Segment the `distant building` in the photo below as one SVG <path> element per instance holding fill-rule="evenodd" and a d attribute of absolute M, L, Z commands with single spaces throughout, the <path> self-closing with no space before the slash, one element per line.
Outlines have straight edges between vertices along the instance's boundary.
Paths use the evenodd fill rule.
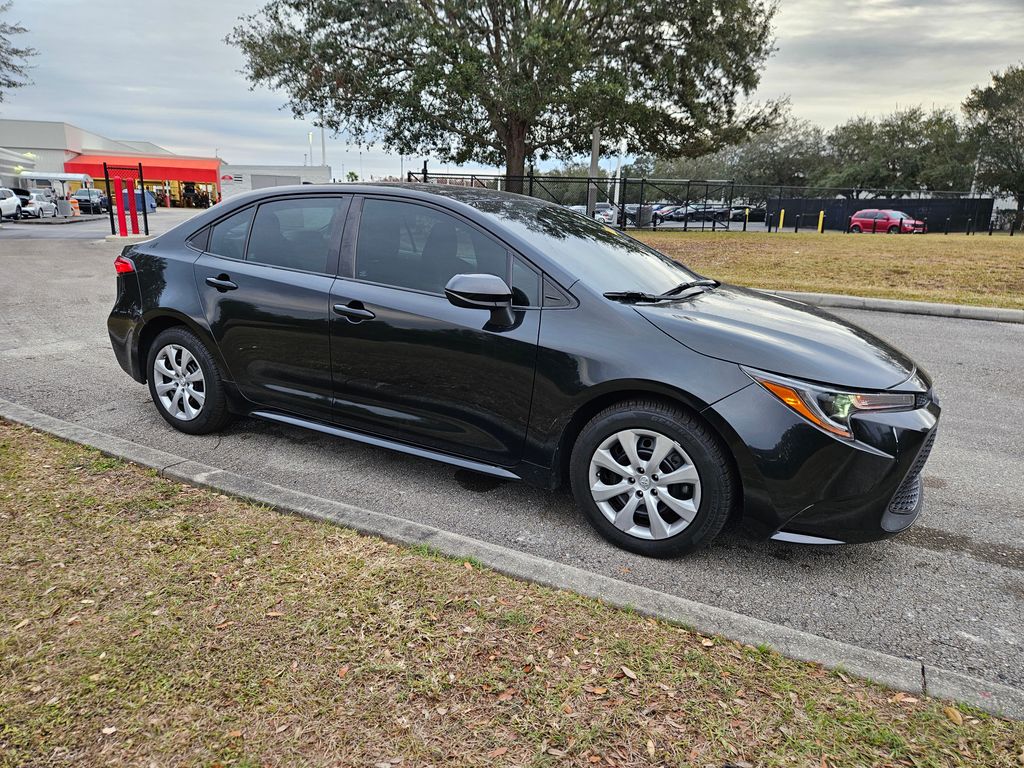
<path fill-rule="evenodd" d="M 104 165 L 135 167 L 142 164 L 145 186 L 162 202 L 177 206 L 205 205 L 238 192 L 270 186 L 308 182 L 320 183 L 332 180 L 330 166 L 231 166 L 219 157 L 182 156 L 148 141 L 112 139 L 65 122 L 29 120 L 0 119 L 0 185 L 19 186 L 18 177 L 22 170 L 58 174 L 88 174 L 96 187 L 104 187 Z M 48 186 L 45 179 L 36 178 L 30 186 Z M 73 184 L 68 193 L 79 185 Z"/>
<path fill-rule="evenodd" d="M 227 197 L 257 189 L 275 186 L 309 183 L 319 184 L 332 182 L 331 166 L 284 166 L 238 165 L 222 164 L 221 169 L 221 188 L 223 196 Z"/>

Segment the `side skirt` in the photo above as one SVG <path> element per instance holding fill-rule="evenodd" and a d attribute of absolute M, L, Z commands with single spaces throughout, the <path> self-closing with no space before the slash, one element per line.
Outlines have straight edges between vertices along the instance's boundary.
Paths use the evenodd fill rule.
<path fill-rule="evenodd" d="M 258 410 L 249 412 L 250 416 L 304 428 L 339 437 L 419 457 L 433 460 L 485 474 L 506 479 L 521 480 L 520 476 L 506 469 L 499 467 L 426 449 L 379 437 L 348 430 L 293 416 L 269 411 Z"/>

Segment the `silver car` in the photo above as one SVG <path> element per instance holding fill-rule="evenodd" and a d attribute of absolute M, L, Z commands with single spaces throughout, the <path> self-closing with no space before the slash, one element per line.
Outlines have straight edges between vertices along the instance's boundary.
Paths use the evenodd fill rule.
<path fill-rule="evenodd" d="M 42 192 L 31 192 L 28 199 L 23 206 L 22 213 L 25 216 L 39 218 L 57 216 L 57 205 L 52 201 Z"/>

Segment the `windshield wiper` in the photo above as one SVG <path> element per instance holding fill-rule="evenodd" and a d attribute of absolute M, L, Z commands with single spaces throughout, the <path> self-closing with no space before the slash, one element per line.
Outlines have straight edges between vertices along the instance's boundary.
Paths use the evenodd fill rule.
<path fill-rule="evenodd" d="M 681 300 L 690 298 L 698 294 L 684 292 L 697 288 L 711 288 L 716 287 L 721 283 L 710 279 L 700 279 L 680 284 L 662 294 L 655 294 L 639 291 L 607 292 L 603 294 L 605 298 L 626 302 L 635 303 L 639 302 L 652 303 L 664 301 Z"/>

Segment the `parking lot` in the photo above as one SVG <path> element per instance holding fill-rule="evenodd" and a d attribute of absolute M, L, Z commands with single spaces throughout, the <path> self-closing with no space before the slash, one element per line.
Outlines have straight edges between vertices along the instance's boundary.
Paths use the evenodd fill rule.
<path fill-rule="evenodd" d="M 861 546 L 819 549 L 756 541 L 732 530 L 709 549 L 679 561 L 651 561 L 610 547 L 578 516 L 567 493 L 550 494 L 406 456 L 267 422 L 240 419 L 223 434 L 198 438 L 174 432 L 155 412 L 145 387 L 130 380 L 117 366 L 106 338 L 105 319 L 113 300 L 115 244 L 96 241 L 109 231 L 104 220 L 57 226 L 4 224 L 0 241 L 0 396 L 51 415 L 234 472 L 442 528 L 805 631 L 1024 688 L 1024 502 L 1020 491 L 1024 469 L 1024 442 L 1018 425 L 1024 418 L 1024 326 L 855 311 L 841 313 L 907 351 L 932 373 L 945 410 L 939 440 L 925 472 L 926 507 L 918 526 L 893 541 Z M 150 218 L 154 233 L 167 230 L 193 211 L 159 211 Z"/>

